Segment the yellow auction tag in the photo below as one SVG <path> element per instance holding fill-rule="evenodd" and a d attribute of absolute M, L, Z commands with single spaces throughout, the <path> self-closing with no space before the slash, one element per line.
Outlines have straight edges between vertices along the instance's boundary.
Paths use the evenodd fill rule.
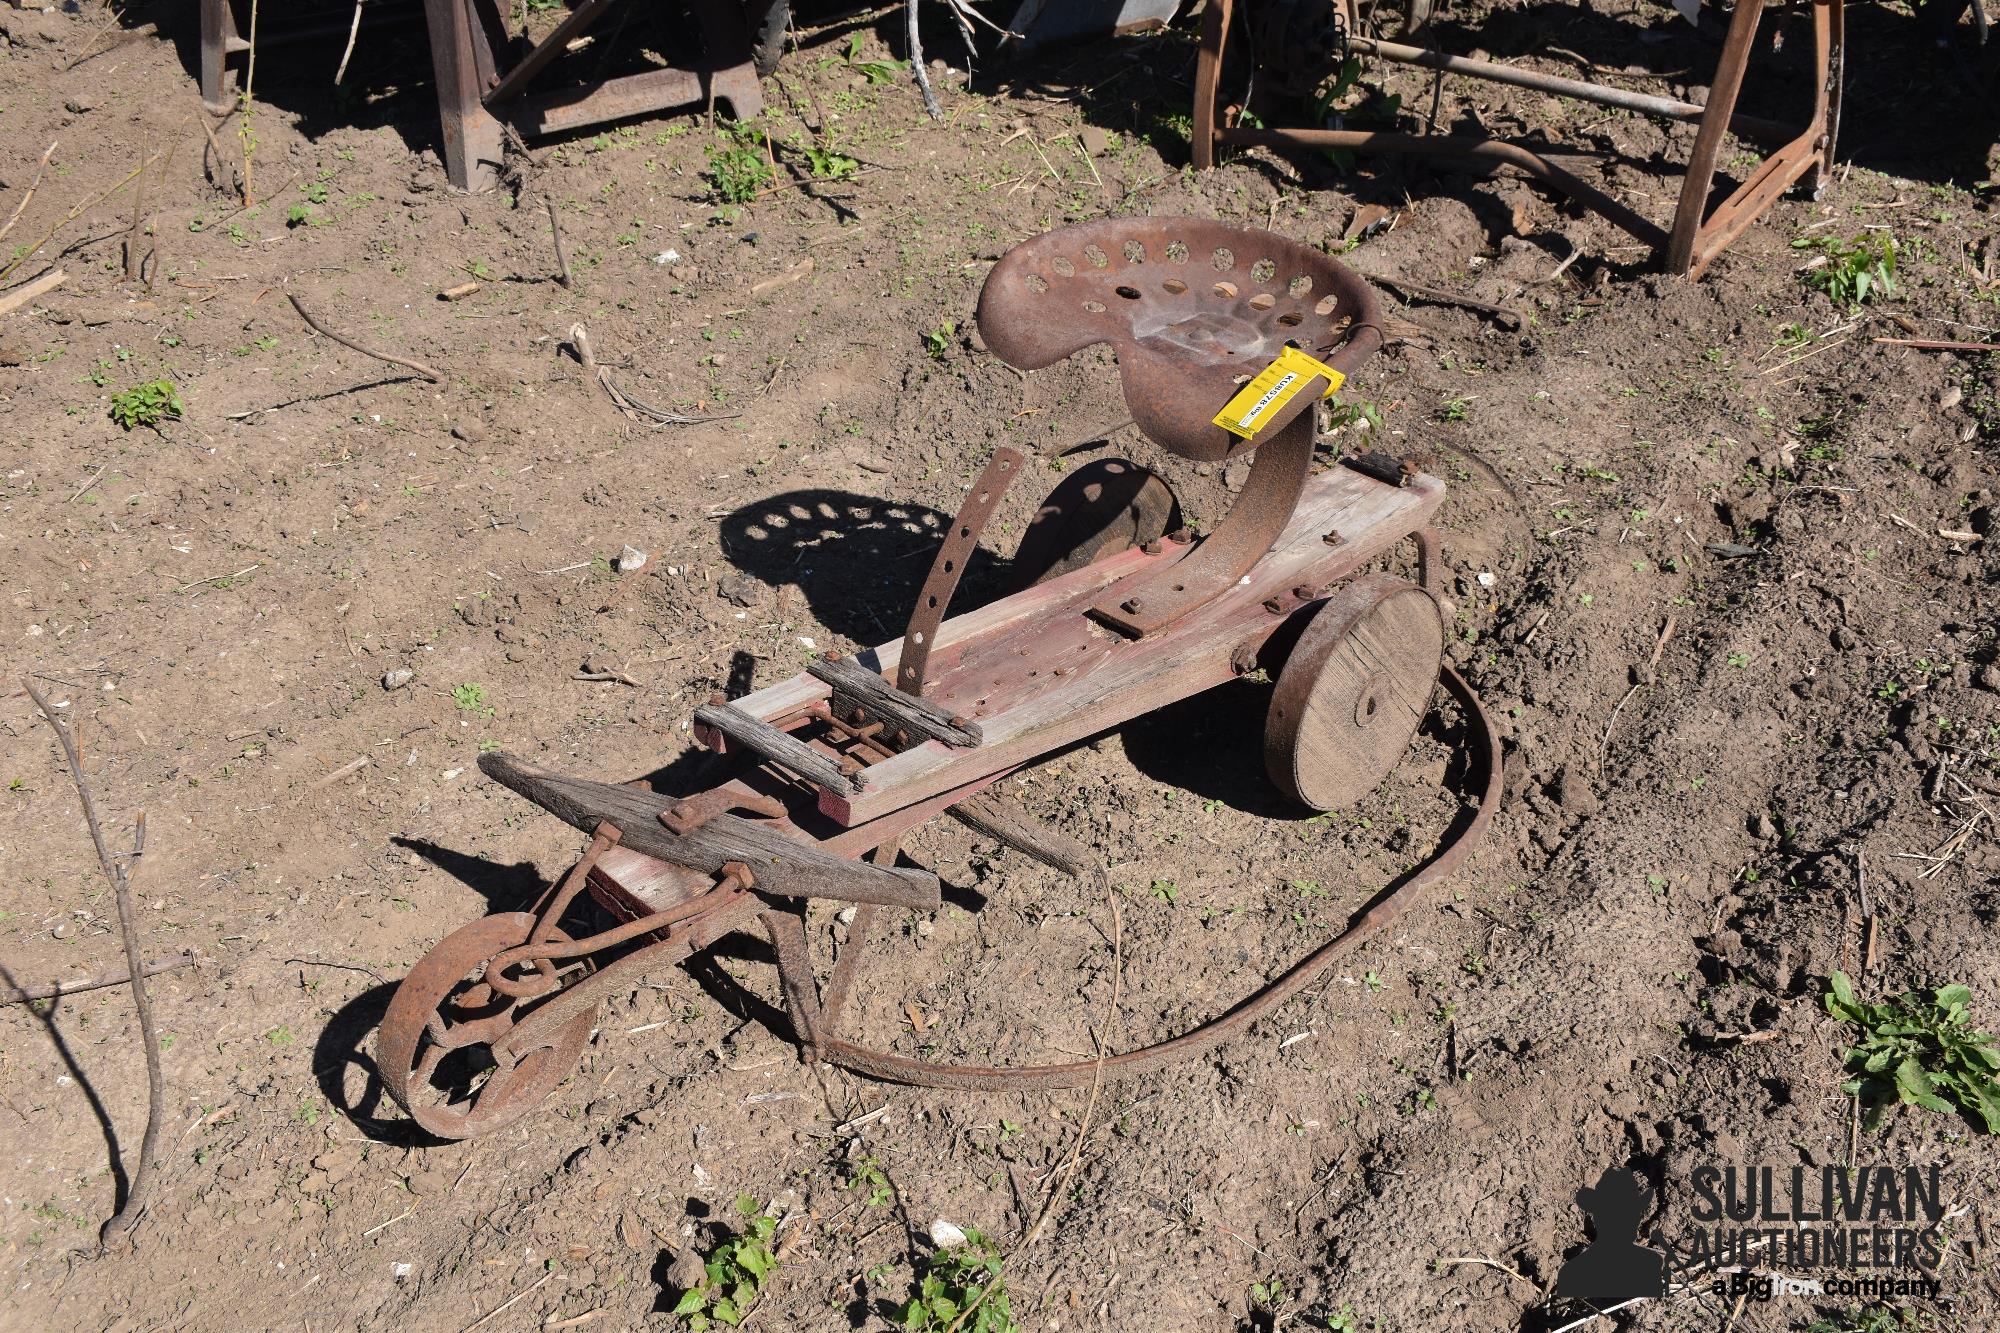
<path fill-rule="evenodd" d="M 1245 384 L 1213 420 L 1214 424 L 1246 439 L 1251 438 L 1316 376 L 1323 376 L 1330 382 L 1324 396 L 1331 396 L 1344 384 L 1345 376 L 1299 349 L 1287 346 L 1277 359 Z"/>

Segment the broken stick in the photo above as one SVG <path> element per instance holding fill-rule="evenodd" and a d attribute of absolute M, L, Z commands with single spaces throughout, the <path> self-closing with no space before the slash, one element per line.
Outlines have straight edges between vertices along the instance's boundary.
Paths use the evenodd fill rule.
<path fill-rule="evenodd" d="M 132 1227 L 144 1203 L 150 1165 L 156 1150 L 164 1093 L 159 1046 L 145 984 L 145 963 L 141 955 L 131 891 L 131 874 L 145 850 L 145 817 L 142 810 L 135 819 L 134 848 L 123 865 L 115 862 L 106 844 L 71 732 L 30 679 L 24 677 L 21 683 L 59 739 L 77 791 L 84 818 L 103 871 L 112 884 L 146 1064 L 148 1083 L 148 1115 L 138 1157 L 124 1205 L 99 1231 L 100 1246 L 107 1248 L 113 1238 Z"/>
<path fill-rule="evenodd" d="M 309 312 L 296 295 L 288 292 L 287 297 L 293 307 L 309 328 L 327 338 L 365 356 L 410 370 L 433 383 L 442 383 L 444 378 L 441 373 L 422 363 L 369 348 L 326 327 Z"/>

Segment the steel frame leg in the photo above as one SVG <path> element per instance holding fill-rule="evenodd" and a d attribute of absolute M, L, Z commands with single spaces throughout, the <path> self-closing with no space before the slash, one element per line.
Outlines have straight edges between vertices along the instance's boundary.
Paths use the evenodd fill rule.
<path fill-rule="evenodd" d="M 444 156 L 449 181 L 453 189 L 474 194 L 494 188 L 502 158 L 502 126 L 483 105 L 477 42 L 483 41 L 483 33 L 476 34 L 469 0 L 424 0 L 437 89 Z"/>
<path fill-rule="evenodd" d="M 200 87 L 204 106 L 212 115 L 224 115 L 235 104 L 234 75 L 227 62 L 229 40 L 238 34 L 229 0 L 200 0 Z"/>
<path fill-rule="evenodd" d="M 1738 97 L 1766 0 L 1738 0 L 1679 198 L 1664 264 L 1667 272 L 1696 279 L 1731 242 L 1758 219 L 1790 186 L 1811 173 L 1816 196 L 1831 170 L 1837 129 L 1844 46 L 1844 0 L 1812 0 L 1816 75 L 1813 114 L 1803 133 L 1771 154 L 1731 196 L 1709 212 L 1707 203 L 1722 142 Z"/>

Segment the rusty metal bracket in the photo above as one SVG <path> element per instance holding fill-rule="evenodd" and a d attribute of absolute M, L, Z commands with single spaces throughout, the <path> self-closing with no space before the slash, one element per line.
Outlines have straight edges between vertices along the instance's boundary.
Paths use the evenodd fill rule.
<path fill-rule="evenodd" d="M 997 447 L 959 511 L 922 588 L 903 641 L 896 678 L 897 688 L 907 694 L 921 697 L 936 634 L 980 536 L 1008 488 L 1024 468 L 1025 455 L 1009 446 Z"/>
<path fill-rule="evenodd" d="M 786 814 L 786 806 L 775 797 L 733 785 L 726 785 L 677 800 L 657 815 L 659 822 L 678 835 L 686 835 L 721 814 L 742 810 L 766 818 L 780 818 Z"/>
<path fill-rule="evenodd" d="M 1250 474 L 1236 502 L 1219 526 L 1178 561 L 1119 583 L 1104 600 L 1090 607 L 1091 616 L 1136 639 L 1172 623 L 1231 588 L 1275 543 L 1291 518 L 1308 473 L 1314 447 L 1315 415 L 1309 410 L 1297 416 L 1253 455 Z"/>

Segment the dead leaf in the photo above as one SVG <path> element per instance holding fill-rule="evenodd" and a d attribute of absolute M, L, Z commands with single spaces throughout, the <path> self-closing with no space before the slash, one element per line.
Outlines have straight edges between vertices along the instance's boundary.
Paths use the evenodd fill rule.
<path fill-rule="evenodd" d="M 751 296 L 761 296 L 801 280 L 808 276 L 814 271 L 815 262 L 810 256 L 783 273 L 756 283 L 751 289 Z"/>

